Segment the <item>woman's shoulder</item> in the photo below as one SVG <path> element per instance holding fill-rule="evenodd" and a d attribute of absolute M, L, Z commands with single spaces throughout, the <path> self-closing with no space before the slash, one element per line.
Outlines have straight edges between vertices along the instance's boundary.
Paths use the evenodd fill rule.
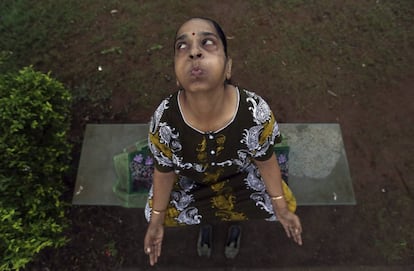
<path fill-rule="evenodd" d="M 152 115 L 150 123 L 151 123 L 151 130 L 155 130 L 161 122 L 171 122 L 170 118 L 177 115 L 176 112 L 178 110 L 177 99 L 178 91 L 176 91 L 164 98 L 159 104 Z"/>
<path fill-rule="evenodd" d="M 172 103 L 177 98 L 178 94 L 179 91 L 175 91 L 169 94 L 169 95 L 165 97 L 161 100 L 160 105 L 163 104 L 168 103 Z"/>
<path fill-rule="evenodd" d="M 241 105 L 246 107 L 246 105 L 249 110 L 252 106 L 255 107 L 259 106 L 259 107 L 263 109 L 270 110 L 270 108 L 267 102 L 260 95 L 253 91 L 244 88 L 236 87 L 239 89 L 240 97 L 240 101 Z"/>
<path fill-rule="evenodd" d="M 261 96 L 254 91 L 246 89 L 247 88 L 236 87 L 239 89 L 240 95 L 242 99 L 243 100 L 248 102 L 252 99 L 257 100 L 264 100 Z"/>
<path fill-rule="evenodd" d="M 247 114 L 250 115 L 255 123 L 262 123 L 268 120 L 271 115 L 273 114 L 271 109 L 267 102 L 258 94 L 256 92 L 242 88 L 238 88 L 240 93 L 240 104 L 239 108 L 243 113 L 243 115 Z"/>
<path fill-rule="evenodd" d="M 178 91 L 176 91 L 163 98 L 161 101 L 158 105 L 155 111 L 156 112 L 162 110 L 163 112 L 174 108 L 177 106 L 177 101 Z"/>

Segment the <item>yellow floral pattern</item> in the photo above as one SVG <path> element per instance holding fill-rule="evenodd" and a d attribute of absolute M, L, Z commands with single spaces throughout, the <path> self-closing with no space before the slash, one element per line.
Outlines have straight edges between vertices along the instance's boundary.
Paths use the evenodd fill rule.
<path fill-rule="evenodd" d="M 224 187 L 227 181 L 223 181 L 221 182 L 220 182 L 213 184 L 210 186 L 213 191 L 217 193 L 218 192 L 222 190 L 223 190 Z"/>
<path fill-rule="evenodd" d="M 263 126 L 263 130 L 260 136 L 259 142 L 260 144 L 264 144 L 268 138 L 272 135 L 273 131 L 273 128 L 275 123 L 275 119 L 273 113 L 271 113 L 271 117 L 270 120 L 266 122 Z"/>
<path fill-rule="evenodd" d="M 163 145 L 160 141 L 160 137 L 158 133 L 154 134 L 149 133 L 149 138 L 152 143 L 157 148 L 167 157 L 171 159 L 172 157 L 172 152 L 170 148 L 164 144 Z"/>
<path fill-rule="evenodd" d="M 205 177 L 203 178 L 203 182 L 207 184 L 211 184 L 217 182 L 217 181 L 222 174 L 223 174 L 224 170 L 222 169 L 218 169 L 214 172 L 206 172 L 204 173 Z"/>
<path fill-rule="evenodd" d="M 225 135 L 221 134 L 219 134 L 218 136 L 217 134 L 216 141 L 217 145 L 216 150 L 216 156 L 219 156 L 224 149 L 224 146 L 226 139 Z"/>
<path fill-rule="evenodd" d="M 211 200 L 213 208 L 216 208 L 222 210 L 230 211 L 234 209 L 234 206 L 235 196 L 231 195 L 220 195 L 220 194 L 211 198 Z"/>
<path fill-rule="evenodd" d="M 198 161 L 203 162 L 205 163 L 207 160 L 207 151 L 206 153 L 207 145 L 207 141 L 205 135 L 204 137 L 203 135 L 202 140 L 198 145 L 197 150 L 196 148 L 197 156 Z"/>
<path fill-rule="evenodd" d="M 222 221 L 239 221 L 248 220 L 247 216 L 244 213 L 240 212 L 228 211 L 224 210 L 220 210 L 215 213 L 216 216 L 221 218 Z"/>

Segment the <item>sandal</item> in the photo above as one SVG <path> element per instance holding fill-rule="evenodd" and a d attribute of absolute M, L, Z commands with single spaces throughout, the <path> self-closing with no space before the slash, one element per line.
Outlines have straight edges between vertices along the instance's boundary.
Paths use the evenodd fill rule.
<path fill-rule="evenodd" d="M 208 224 L 207 225 L 203 225 L 200 229 L 198 238 L 197 247 L 197 252 L 199 256 L 211 257 L 212 243 L 212 226 Z"/>
<path fill-rule="evenodd" d="M 240 247 L 241 233 L 242 233 L 241 226 L 237 225 L 232 225 L 229 229 L 228 233 L 228 237 L 225 249 L 225 254 L 226 258 L 230 259 L 234 259 L 237 255 L 239 251 Z"/>

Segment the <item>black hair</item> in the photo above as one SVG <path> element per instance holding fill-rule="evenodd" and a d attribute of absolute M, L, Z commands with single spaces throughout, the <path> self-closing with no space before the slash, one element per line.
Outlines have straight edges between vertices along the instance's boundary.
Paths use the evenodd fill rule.
<path fill-rule="evenodd" d="M 228 58 L 227 49 L 227 39 L 225 34 L 223 30 L 219 24 L 214 20 L 209 18 L 200 17 L 196 17 L 196 18 L 205 20 L 211 22 L 215 28 L 223 45 L 224 50 L 226 58 L 227 56 Z"/>

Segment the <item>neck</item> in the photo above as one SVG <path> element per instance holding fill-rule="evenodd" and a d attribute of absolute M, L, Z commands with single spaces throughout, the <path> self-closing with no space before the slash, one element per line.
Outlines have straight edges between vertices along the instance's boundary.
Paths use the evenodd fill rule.
<path fill-rule="evenodd" d="M 182 91 L 182 101 L 188 111 L 199 119 L 207 119 L 211 116 L 213 116 L 221 113 L 223 103 L 225 99 L 226 93 L 226 87 L 224 86 L 220 88 L 213 91 L 200 92 L 196 92 L 198 93 Z"/>
<path fill-rule="evenodd" d="M 180 102 L 183 116 L 190 125 L 204 132 L 215 131 L 219 129 L 228 123 L 234 115 L 236 103 L 235 96 L 231 86 L 227 85 L 213 91 L 203 92 L 190 92 L 182 91 L 180 94 Z"/>

